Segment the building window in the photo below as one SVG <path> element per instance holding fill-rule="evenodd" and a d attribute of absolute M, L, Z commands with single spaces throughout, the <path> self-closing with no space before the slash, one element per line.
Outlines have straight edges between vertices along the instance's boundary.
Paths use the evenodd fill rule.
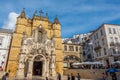
<path fill-rule="evenodd" d="M 101 30 L 100 29 L 101 37 L 103 35 L 103 31 Z"/>
<path fill-rule="evenodd" d="M 104 55 L 108 54 L 106 52 L 106 48 L 104 48 Z"/>
<path fill-rule="evenodd" d="M 65 44 L 64 49 L 64 51 L 67 51 L 67 46 Z"/>
<path fill-rule="evenodd" d="M 115 37 L 115 43 L 118 43 L 118 39 L 119 38 Z"/>
<path fill-rule="evenodd" d="M 0 38 L 0 46 L 2 46 L 3 38 Z"/>
<path fill-rule="evenodd" d="M 116 50 L 114 48 L 113 50 L 113 54 L 116 54 Z"/>
<path fill-rule="evenodd" d="M 104 38 L 102 40 L 102 44 L 105 45 Z"/>
<path fill-rule="evenodd" d="M 116 34 L 116 31 L 114 27 L 113 29 L 113 33 Z"/>
<path fill-rule="evenodd" d="M 96 33 L 96 37 L 98 40 L 98 33 Z"/>
<path fill-rule="evenodd" d="M 97 57 L 99 57 L 99 53 L 97 53 Z"/>
<path fill-rule="evenodd" d="M 72 51 L 74 51 L 74 47 L 73 46 L 69 46 L 69 50 Z"/>
<path fill-rule="evenodd" d="M 97 43 L 97 47 L 100 46 L 99 40 Z"/>
<path fill-rule="evenodd" d="M 114 42 L 113 37 L 110 37 L 110 42 Z"/>
<path fill-rule="evenodd" d="M 96 40 L 96 36 L 94 34 L 94 40 Z"/>
<path fill-rule="evenodd" d="M 109 34 L 112 34 L 111 28 L 109 28 Z"/>
<path fill-rule="evenodd" d="M 78 51 L 78 47 L 76 47 L 76 51 Z"/>
<path fill-rule="evenodd" d="M 40 31 L 38 31 L 38 42 L 42 42 L 42 32 Z"/>
<path fill-rule="evenodd" d="M 99 56 L 101 56 L 101 50 L 99 53 Z"/>
<path fill-rule="evenodd" d="M 118 54 L 120 54 L 120 51 L 118 49 Z"/>
<path fill-rule="evenodd" d="M 97 46 L 96 42 L 94 46 L 97 47 Z"/>

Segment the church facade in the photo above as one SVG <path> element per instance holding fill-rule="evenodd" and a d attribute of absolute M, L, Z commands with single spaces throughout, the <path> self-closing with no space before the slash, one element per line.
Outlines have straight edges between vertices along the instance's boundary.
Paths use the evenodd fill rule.
<path fill-rule="evenodd" d="M 14 30 L 12 41 L 9 55 L 8 59 L 7 70 L 8 71 L 10 72 L 10 76 L 23 77 L 41 76 L 55 76 L 57 73 L 58 72 L 62 74 L 63 74 L 63 62 L 62 45 L 61 30 L 61 26 L 57 17 L 54 20 L 54 22 L 50 22 L 48 18 L 48 13 L 44 18 L 40 13 L 40 16 L 37 15 L 36 12 L 33 14 L 33 18 L 31 19 L 26 17 L 25 11 L 23 10 L 19 16 L 17 18 L 15 32 Z"/>

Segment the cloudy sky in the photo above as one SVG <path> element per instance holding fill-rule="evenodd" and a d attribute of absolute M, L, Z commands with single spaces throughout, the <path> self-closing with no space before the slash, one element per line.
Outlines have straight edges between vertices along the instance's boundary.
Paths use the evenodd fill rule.
<path fill-rule="evenodd" d="M 35 10 L 37 10 L 38 12 L 37 14 L 39 15 L 39 12 L 41 9 L 42 9 L 44 13 L 43 15 L 45 15 L 47 13 L 48 13 L 50 21 L 53 21 L 56 15 L 57 15 L 61 24 L 62 32 L 62 36 L 63 38 L 67 37 L 71 37 L 73 36 L 71 35 L 85 33 L 94 30 L 104 23 L 115 24 L 120 24 L 120 0 L 0 0 L 0 27 L 5 28 L 14 29 L 15 25 L 16 17 L 19 15 L 23 8 L 25 8 L 25 9 L 27 16 L 28 17 L 32 18 L 32 16 Z"/>

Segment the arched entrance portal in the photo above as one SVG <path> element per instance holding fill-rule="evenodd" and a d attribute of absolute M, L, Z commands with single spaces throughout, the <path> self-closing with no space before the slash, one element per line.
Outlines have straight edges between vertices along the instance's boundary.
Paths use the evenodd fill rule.
<path fill-rule="evenodd" d="M 33 66 L 33 75 L 40 76 L 42 76 L 42 61 L 34 61 Z"/>
<path fill-rule="evenodd" d="M 39 55 L 35 57 L 33 63 L 33 76 L 42 76 L 43 74 L 43 70 L 44 72 L 43 67 L 44 65 L 43 64 L 45 60 L 44 60 L 43 56 Z"/>

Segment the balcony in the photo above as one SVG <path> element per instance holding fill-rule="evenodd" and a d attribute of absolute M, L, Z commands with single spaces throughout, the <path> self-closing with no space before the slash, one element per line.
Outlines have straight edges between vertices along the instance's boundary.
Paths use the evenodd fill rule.
<path fill-rule="evenodd" d="M 99 45 L 93 49 L 96 51 L 101 49 L 101 46 Z"/>
<path fill-rule="evenodd" d="M 120 43 L 118 42 L 117 41 L 116 46 L 120 46 Z"/>
<path fill-rule="evenodd" d="M 116 42 L 110 42 L 110 46 L 120 46 L 120 43 L 119 42 L 115 43 Z"/>
<path fill-rule="evenodd" d="M 115 46 L 117 45 L 113 42 L 110 42 L 110 46 Z"/>

